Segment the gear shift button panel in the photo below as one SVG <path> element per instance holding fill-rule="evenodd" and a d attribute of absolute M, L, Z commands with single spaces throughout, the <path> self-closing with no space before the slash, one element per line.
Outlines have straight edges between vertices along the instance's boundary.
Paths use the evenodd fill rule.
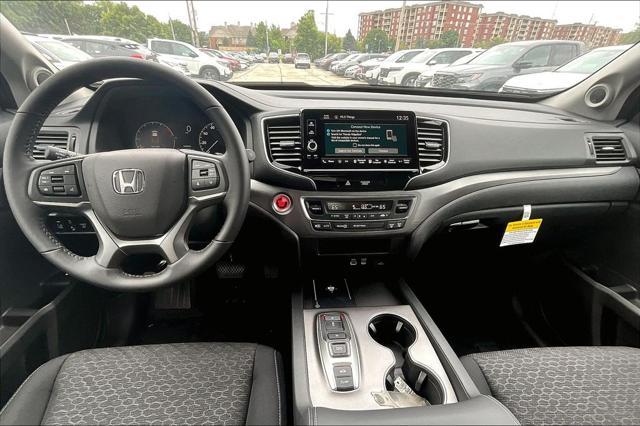
<path fill-rule="evenodd" d="M 357 343 L 349 317 L 343 312 L 325 312 L 317 315 L 316 320 L 317 341 L 323 369 L 328 383 L 331 390 L 338 392 L 352 391 L 358 388 L 360 383 L 360 362 Z"/>

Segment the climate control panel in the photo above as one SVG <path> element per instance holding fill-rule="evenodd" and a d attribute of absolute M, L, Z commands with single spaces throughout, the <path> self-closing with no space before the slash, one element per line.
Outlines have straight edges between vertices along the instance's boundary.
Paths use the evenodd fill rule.
<path fill-rule="evenodd" d="M 312 198 L 307 198 L 302 201 L 313 229 L 317 231 L 345 231 L 400 230 L 404 227 L 414 201 L 410 196 L 406 198 L 386 199 L 350 199 L 338 198 L 334 199 Z"/>

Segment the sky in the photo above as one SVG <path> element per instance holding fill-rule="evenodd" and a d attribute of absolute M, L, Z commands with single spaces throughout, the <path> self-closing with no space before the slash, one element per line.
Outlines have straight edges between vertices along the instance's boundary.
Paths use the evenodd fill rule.
<path fill-rule="evenodd" d="M 582 22 L 620 28 L 625 32 L 632 30 L 636 23 L 640 21 L 640 1 L 471 1 L 483 5 L 483 13 L 500 12 L 523 14 L 537 17 L 557 19 L 559 24 Z M 296 22 L 307 10 L 314 9 L 318 28 L 323 30 L 325 23 L 324 13 L 326 6 L 326 1 L 265 1 L 194 1 L 197 16 L 198 30 L 208 31 L 212 25 L 238 24 L 246 25 L 264 20 L 271 24 L 285 28 Z M 329 32 L 342 36 L 350 29 L 356 36 L 358 24 L 358 13 L 402 6 L 402 1 L 335 1 L 329 1 Z M 188 23 L 186 1 L 138 1 L 125 1 L 130 5 L 136 5 L 144 12 L 152 15 L 162 21 L 167 21 L 170 17 Z M 407 4 L 425 3 L 428 1 L 407 1 Z"/>

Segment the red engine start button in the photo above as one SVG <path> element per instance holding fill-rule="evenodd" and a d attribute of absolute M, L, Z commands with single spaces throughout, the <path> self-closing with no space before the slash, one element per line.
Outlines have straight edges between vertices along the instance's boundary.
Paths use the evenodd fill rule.
<path fill-rule="evenodd" d="M 291 209 L 293 204 L 291 199 L 288 195 L 284 194 L 279 194 L 274 197 L 273 202 L 273 208 L 276 212 L 280 214 L 284 214 L 288 213 Z"/>

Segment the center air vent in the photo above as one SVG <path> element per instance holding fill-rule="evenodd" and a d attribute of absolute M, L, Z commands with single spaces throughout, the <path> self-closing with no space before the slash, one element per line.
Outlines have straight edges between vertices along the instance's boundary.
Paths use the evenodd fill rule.
<path fill-rule="evenodd" d="M 266 141 L 269 158 L 273 163 L 284 168 L 300 168 L 302 163 L 302 147 L 300 123 L 300 119 L 298 115 L 293 116 L 273 118 L 265 120 Z"/>
<path fill-rule="evenodd" d="M 440 167 L 446 162 L 448 138 L 447 124 L 439 120 L 417 117 L 417 130 L 418 146 L 419 162 L 421 170 L 432 170 Z"/>
<path fill-rule="evenodd" d="M 587 137 L 587 143 L 590 144 L 590 149 L 593 148 L 593 152 L 597 163 L 618 163 L 627 161 L 627 156 L 622 139 L 622 135 L 610 134 L 593 134 Z"/>
<path fill-rule="evenodd" d="M 35 141 L 35 145 L 48 146 L 54 146 L 60 148 L 68 149 L 69 132 L 65 130 L 45 129 L 41 129 Z M 44 150 L 40 149 L 34 148 L 32 153 L 32 157 L 37 160 L 41 160 L 44 159 Z"/>

